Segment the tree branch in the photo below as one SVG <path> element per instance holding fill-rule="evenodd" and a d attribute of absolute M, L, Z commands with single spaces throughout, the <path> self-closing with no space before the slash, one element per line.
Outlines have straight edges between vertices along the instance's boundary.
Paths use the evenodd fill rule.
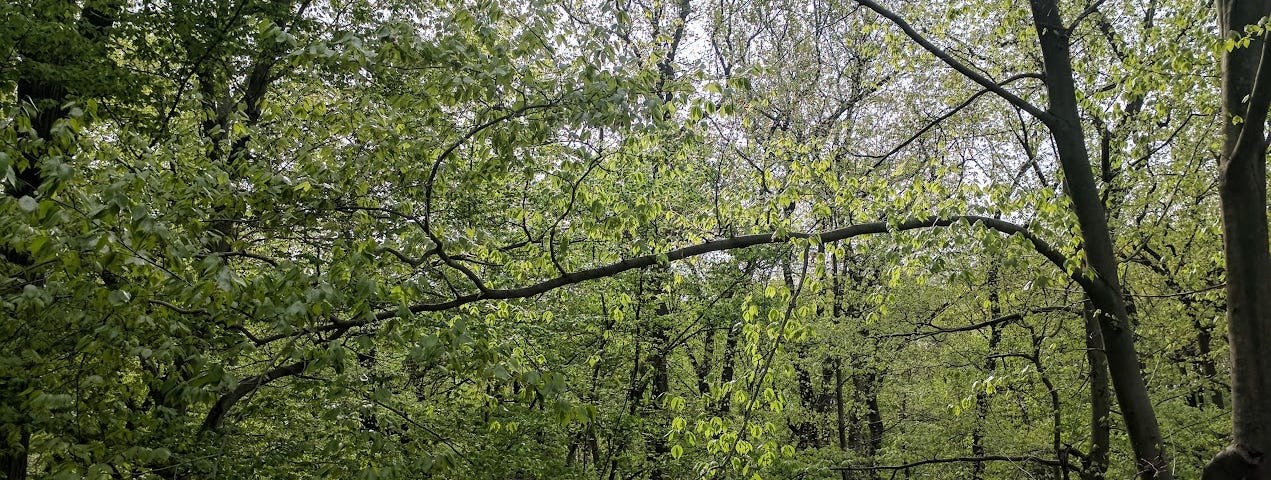
<path fill-rule="evenodd" d="M 1052 115 L 1007 90 L 1003 86 L 980 74 L 956 59 L 951 55 L 931 42 L 919 33 L 900 16 L 871 0 L 855 0 L 858 4 L 862 5 L 889 20 L 903 31 L 908 37 L 949 66 L 977 84 L 1017 107 L 1027 112 L 1040 120 L 1046 121 Z"/>
<path fill-rule="evenodd" d="M 950 463 L 1000 461 L 1016 463 L 1025 462 L 1031 462 L 1049 466 L 1061 466 L 1072 469 L 1076 469 L 1076 467 L 1057 460 L 1032 456 L 993 456 L 967 457 L 957 457 L 937 459 L 929 459 L 901 465 L 868 466 L 856 467 L 849 466 L 837 467 L 830 467 L 831 470 L 846 471 L 902 470 L 925 465 Z"/>
<path fill-rule="evenodd" d="M 284 366 L 275 368 L 259 375 L 238 383 L 232 391 L 221 396 L 208 413 L 200 427 L 200 431 L 212 431 L 219 428 L 225 417 L 235 404 L 244 397 L 260 387 L 280 378 L 301 374 L 309 363 L 305 361 L 299 361 Z"/>
<path fill-rule="evenodd" d="M 876 170 L 885 160 L 914 142 L 933 128 L 972 104 L 977 99 L 985 94 L 990 93 L 990 89 L 981 89 L 971 96 L 945 113 L 930 121 L 916 132 L 886 153 L 877 156 L 871 155 L 860 155 L 869 158 L 876 158 L 877 162 L 871 167 Z M 997 85 L 1005 85 L 1024 78 L 1032 78 L 1044 80 L 1042 75 L 1034 73 L 1024 73 L 1015 75 L 1002 81 Z"/>
<path fill-rule="evenodd" d="M 672 250 L 663 254 L 653 254 L 627 259 L 611 264 L 566 274 L 528 286 L 505 289 L 491 289 L 457 296 L 451 300 L 435 303 L 417 303 L 406 308 L 411 313 L 444 311 L 481 300 L 498 300 L 528 298 L 565 286 L 616 275 L 627 271 L 650 267 L 663 262 L 676 261 L 716 252 L 746 248 L 761 245 L 785 242 L 790 239 L 814 239 L 822 243 L 836 242 L 863 235 L 901 232 L 911 230 L 953 226 L 958 223 L 977 224 L 1008 235 L 1020 234 L 1032 244 L 1035 250 L 1053 264 L 1066 271 L 1067 257 L 1044 240 L 1031 233 L 1023 226 L 999 219 L 974 215 L 960 215 L 944 218 L 932 217 L 911 219 L 895 223 L 883 221 L 860 224 L 817 233 L 791 232 L 782 237 L 774 233 L 755 234 L 710 241 Z M 398 316 L 401 309 L 381 310 L 371 319 L 361 319 L 338 322 L 321 329 L 325 330 L 356 327 Z M 1076 270 L 1068 276 L 1089 291 L 1096 291 L 1107 288 L 1100 279 L 1086 277 L 1081 270 Z"/>
<path fill-rule="evenodd" d="M 788 233 L 783 236 L 773 233 L 754 234 L 706 242 L 672 250 L 663 254 L 654 254 L 637 257 L 602 266 L 570 273 L 524 287 L 504 289 L 483 289 L 474 293 L 458 295 L 450 300 L 437 303 L 420 303 L 409 306 L 405 310 L 412 313 L 445 311 L 482 300 L 502 300 L 528 298 L 559 288 L 592 280 L 614 276 L 627 271 L 645 268 L 671 261 L 678 261 L 711 253 L 785 242 L 791 239 L 804 239 L 824 243 L 841 241 L 864 235 L 953 226 L 959 223 L 974 224 L 1009 235 L 1020 234 L 1031 243 L 1036 251 L 1053 264 L 1066 271 L 1067 258 L 1055 248 L 1020 225 L 999 219 L 974 215 L 961 215 L 943 218 L 933 217 L 911 219 L 895 223 L 883 221 L 860 224 L 818 233 Z M 255 389 L 274 380 L 303 372 L 306 362 L 299 362 L 276 368 L 239 384 L 233 391 L 220 398 L 204 422 L 203 430 L 215 429 L 228 411 L 236 402 Z M 350 329 L 400 316 L 403 309 L 380 310 L 371 318 L 362 317 L 354 320 L 340 321 L 305 331 L 311 333 L 335 330 L 337 335 Z M 1068 276 L 1082 286 L 1098 302 L 1099 297 L 1107 301 L 1111 292 L 1100 279 L 1085 276 L 1082 269 L 1074 269 Z M 287 337 L 280 335 L 267 338 L 273 340 Z"/>
<path fill-rule="evenodd" d="M 1080 310 L 1070 306 L 1050 306 L 1037 308 L 1021 313 L 1015 313 L 998 317 L 981 323 L 957 327 L 939 327 L 932 325 L 934 330 L 874 335 L 870 338 L 876 339 L 901 337 L 906 338 L 928 337 L 942 334 L 964 332 L 978 330 L 983 328 L 1015 321 L 1021 320 L 1028 315 L 1056 312 L 1070 312 L 1079 313 Z"/>

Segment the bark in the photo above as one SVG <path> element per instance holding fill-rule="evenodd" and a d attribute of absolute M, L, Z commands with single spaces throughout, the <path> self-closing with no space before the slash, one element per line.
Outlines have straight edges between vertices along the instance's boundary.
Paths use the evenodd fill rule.
<path fill-rule="evenodd" d="M 1247 47 L 1235 47 L 1221 57 L 1224 137 L 1219 170 L 1219 191 L 1223 223 L 1227 274 L 1227 315 L 1232 371 L 1233 448 L 1223 453 L 1235 451 L 1257 459 L 1271 448 L 1271 410 L 1265 407 L 1271 399 L 1271 356 L 1265 353 L 1271 346 L 1271 253 L 1268 249 L 1266 202 L 1266 150 L 1265 125 L 1271 92 L 1265 65 L 1268 55 L 1265 37 L 1254 36 Z M 1219 29 L 1224 35 L 1243 35 L 1247 25 L 1255 24 L 1271 12 L 1271 0 L 1216 0 Z M 1206 468 L 1205 479 L 1231 479 L 1233 474 L 1224 474 L 1219 461 L 1235 457 L 1219 454 Z M 1271 469 L 1264 465 L 1256 479 L 1271 479 Z"/>
<path fill-rule="evenodd" d="M 810 372 L 799 362 L 806 359 L 807 353 L 805 347 L 799 349 L 798 358 L 794 365 L 797 387 L 801 403 L 810 414 L 803 417 L 796 424 L 787 420 L 787 425 L 796 440 L 796 446 L 800 449 L 820 448 L 820 436 L 815 420 L 818 403 Z"/>
<path fill-rule="evenodd" d="M 881 381 L 877 372 L 872 369 L 860 377 L 860 384 L 866 407 L 866 418 L 868 430 L 868 437 L 865 443 L 865 453 L 867 457 L 873 459 L 881 449 L 883 440 L 884 428 L 878 396 Z"/>
<path fill-rule="evenodd" d="M 726 386 L 730 384 L 734 381 L 737 343 L 741 334 L 740 328 L 735 325 L 730 327 L 726 336 L 723 357 L 721 360 L 721 384 Z M 721 415 L 726 414 L 730 412 L 730 401 L 731 395 L 721 395 L 714 407 L 717 413 Z"/>
<path fill-rule="evenodd" d="M 1099 309 L 1109 314 L 1099 317 L 1112 382 L 1135 455 L 1137 467 L 1143 480 L 1172 479 L 1153 405 L 1140 369 L 1129 314 L 1124 300 L 1105 209 L 1094 178 L 1078 108 L 1070 54 L 1068 32 L 1063 23 L 1059 7 L 1055 0 L 1029 0 L 1043 57 L 1049 106 L 1043 119 L 1052 133 L 1068 193 L 1079 224 L 1087 259 L 1096 276 L 1102 280 L 1104 290 L 1090 293 Z"/>
<path fill-rule="evenodd" d="M 1046 124 L 1052 135 L 1067 191 L 1080 228 L 1087 261 L 1094 274 L 1094 280 L 1076 279 L 1100 310 L 1112 315 L 1100 318 L 1113 385 L 1141 475 L 1144 480 L 1172 480 L 1153 406 L 1140 370 L 1128 311 L 1120 284 L 1110 231 L 1100 193 L 1095 182 L 1077 103 L 1075 82 L 1071 64 L 1069 35 L 1056 0 L 1029 0 L 1043 61 L 1048 105 L 1043 111 L 933 44 L 898 15 L 882 7 L 874 0 L 855 0 L 899 26 L 908 37 L 964 76 Z"/>
<path fill-rule="evenodd" d="M 28 467 L 28 454 L 30 443 L 30 432 L 26 425 L 22 424 L 4 426 L 0 431 L 6 434 L 4 438 L 0 438 L 4 448 L 0 453 L 0 472 L 4 472 L 8 480 L 25 479 Z M 10 445 L 7 440 L 10 429 L 17 429 L 19 440 L 16 445 Z"/>
<path fill-rule="evenodd" d="M 1217 367 L 1212 354 L 1212 325 L 1204 325 L 1199 316 L 1193 316 L 1193 323 L 1197 331 L 1197 361 L 1203 379 L 1211 385 L 1211 403 L 1220 410 L 1225 409 L 1224 395 L 1221 389 L 1212 386 L 1212 382 L 1218 377 Z"/>
<path fill-rule="evenodd" d="M 835 384 L 836 426 L 837 432 L 838 444 L 840 451 L 847 452 L 849 448 L 847 437 L 843 390 L 844 382 L 841 359 L 836 358 L 834 362 Z M 848 480 L 849 474 L 847 471 L 840 471 L 842 480 Z"/>
<path fill-rule="evenodd" d="M 665 317 L 669 312 L 664 303 L 660 303 L 657 310 L 657 317 L 653 319 L 655 325 L 650 335 L 655 344 L 650 346 L 651 353 L 648 362 L 652 370 L 651 384 L 652 388 L 648 407 L 655 412 L 660 411 L 662 402 L 669 391 L 669 366 L 668 359 L 669 333 L 666 328 Z M 649 464 L 651 469 L 650 480 L 660 480 L 666 478 L 666 473 L 663 467 L 670 452 L 670 447 L 665 434 L 667 427 L 665 419 L 654 415 L 656 427 L 655 434 L 645 438 L 650 449 Z"/>
<path fill-rule="evenodd" d="M 850 448 L 848 440 L 848 423 L 846 407 L 844 403 L 844 389 L 845 379 L 843 369 L 843 357 L 835 356 L 832 362 L 835 386 L 834 393 L 834 399 L 836 418 L 837 445 L 842 452 L 846 453 Z M 846 272 L 846 261 L 840 262 L 837 254 L 831 252 L 830 256 L 831 284 L 831 317 L 836 324 L 841 323 L 844 319 L 844 281 L 842 277 Z M 848 480 L 850 474 L 846 471 L 840 471 L 841 480 Z"/>
<path fill-rule="evenodd" d="M 230 392 L 219 398 L 205 418 L 201 427 L 201 431 L 211 431 L 219 429 L 224 419 L 235 404 L 244 397 L 250 394 L 260 387 L 279 379 L 302 373 L 308 364 L 305 360 L 280 367 L 274 368 L 258 376 L 242 381 Z"/>
<path fill-rule="evenodd" d="M 1097 313 L 1088 300 L 1084 309 L 1086 333 L 1086 354 L 1089 367 L 1089 378 L 1091 398 L 1091 417 L 1090 421 L 1091 441 L 1082 472 L 1082 480 L 1100 480 L 1104 478 L 1109 465 L 1109 459 L 1112 395 L 1109 389 L 1109 373 Z"/>
<path fill-rule="evenodd" d="M 986 451 L 983 441 L 983 425 L 989 415 L 990 407 L 990 399 L 984 389 L 978 389 L 976 393 L 976 401 L 977 423 L 972 433 L 972 443 L 971 448 L 973 457 L 982 457 L 986 455 Z M 986 285 L 989 290 L 990 311 L 988 312 L 991 319 L 1001 318 L 1000 298 L 997 285 L 998 271 L 996 263 L 989 271 L 987 276 Z M 990 330 L 987 351 L 984 364 L 984 370 L 987 375 L 992 375 L 997 367 L 997 359 L 995 352 L 1001 340 L 1001 331 L 997 325 L 991 325 Z M 985 467 L 985 462 L 973 462 L 972 478 L 976 480 L 983 478 Z"/>
<path fill-rule="evenodd" d="M 986 421 L 990 411 L 990 401 L 987 393 L 982 389 L 977 389 L 976 397 L 977 424 L 972 433 L 972 442 L 971 449 L 973 457 L 984 457 L 987 453 L 983 442 L 984 438 L 983 425 Z M 984 365 L 985 372 L 991 376 L 996 369 L 997 359 L 994 354 L 1001 340 L 1001 332 L 997 326 L 990 326 L 990 334 L 987 353 Z M 972 478 L 978 480 L 984 477 L 985 462 L 978 461 L 973 463 Z M 992 295 L 993 299 L 991 315 L 994 319 L 1000 316 L 1000 309 L 996 300 L 997 295 L 995 290 Z"/>
<path fill-rule="evenodd" d="M 710 378 L 713 371 L 713 361 L 715 354 L 715 346 L 718 329 L 716 327 L 717 321 L 711 321 L 712 327 L 704 335 L 702 342 L 703 346 L 701 360 L 694 363 L 693 366 L 697 379 L 697 386 L 698 394 L 704 397 L 708 397 L 711 392 L 711 387 Z"/>

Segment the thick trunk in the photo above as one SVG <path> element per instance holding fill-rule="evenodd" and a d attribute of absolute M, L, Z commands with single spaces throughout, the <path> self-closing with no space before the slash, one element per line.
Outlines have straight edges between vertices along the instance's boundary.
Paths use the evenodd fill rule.
<path fill-rule="evenodd" d="M 1141 476 L 1144 480 L 1172 478 L 1153 406 L 1140 370 L 1129 315 L 1122 294 L 1107 218 L 1093 174 L 1078 109 L 1069 48 L 1069 39 L 1056 0 L 1029 0 L 1043 57 L 1049 105 L 1044 119 L 1053 136 L 1068 193 L 1080 227 L 1087 260 L 1099 282 L 1090 294 L 1098 308 L 1111 315 L 1099 317 L 1111 378 Z"/>
<path fill-rule="evenodd" d="M 1254 37 L 1248 47 L 1234 47 L 1222 56 L 1222 83 L 1224 139 L 1219 178 L 1227 273 L 1227 314 L 1232 372 L 1233 449 L 1223 450 L 1236 456 L 1220 454 L 1206 469 L 1205 479 L 1239 478 L 1239 469 L 1222 463 L 1258 457 L 1271 450 L 1271 410 L 1265 407 L 1271 399 L 1271 357 L 1265 353 L 1271 346 L 1271 255 L 1269 251 L 1266 209 L 1266 153 L 1265 126 L 1269 96 L 1267 72 L 1263 67 L 1267 54 L 1264 38 Z M 1247 25 L 1256 24 L 1271 12 L 1271 1 L 1217 0 L 1218 24 L 1223 35 L 1241 35 Z M 1271 478 L 1271 469 L 1264 465 L 1256 478 Z"/>

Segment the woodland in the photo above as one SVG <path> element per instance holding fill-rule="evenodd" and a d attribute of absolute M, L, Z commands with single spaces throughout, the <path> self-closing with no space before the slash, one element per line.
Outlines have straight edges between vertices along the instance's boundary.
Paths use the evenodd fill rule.
<path fill-rule="evenodd" d="M 0 5 L 0 472 L 4 478 L 690 479 L 1270 479 L 1271 425 L 1271 248 L 1267 226 L 1267 109 L 1271 103 L 1270 0 L 423 0 L 9 0 Z"/>

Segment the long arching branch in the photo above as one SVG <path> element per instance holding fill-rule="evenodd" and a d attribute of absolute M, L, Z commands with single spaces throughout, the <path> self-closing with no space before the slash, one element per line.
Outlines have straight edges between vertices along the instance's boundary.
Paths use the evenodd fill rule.
<path fill-rule="evenodd" d="M 1052 118 L 1049 113 L 1007 90 L 1001 84 L 986 77 L 959 61 L 946 51 L 935 45 L 924 36 L 915 30 L 910 24 L 897 14 L 871 0 L 855 0 L 858 4 L 862 5 L 889 20 L 899 28 L 912 40 L 924 49 L 964 76 L 1018 108 L 1045 122 Z"/>
<path fill-rule="evenodd" d="M 823 243 L 831 243 L 871 234 L 897 233 L 912 230 L 947 227 L 962 223 L 984 227 L 1008 235 L 1021 235 L 1031 243 L 1034 249 L 1051 263 L 1064 271 L 1089 294 L 1097 306 L 1106 307 L 1115 297 L 1102 281 L 1095 277 L 1086 275 L 1082 269 L 1068 270 L 1067 257 L 1054 247 L 1021 225 L 994 218 L 975 215 L 957 215 L 959 216 L 915 218 L 896 223 L 884 221 L 865 223 L 817 233 L 762 233 L 709 241 L 672 250 L 662 254 L 653 254 L 628 259 L 602 266 L 570 273 L 524 287 L 505 289 L 487 289 L 453 298 L 445 302 L 413 304 L 405 309 L 411 313 L 446 311 L 479 301 L 528 298 L 570 285 L 613 276 L 629 271 L 700 256 L 710 253 L 741 249 L 761 245 L 787 242 L 792 239 L 814 240 Z M 291 364 L 267 371 L 240 384 L 233 390 L 220 398 L 204 423 L 204 429 L 216 428 L 235 403 L 260 386 L 280 378 L 297 374 L 304 370 L 304 364 Z M 385 309 L 368 318 L 334 322 L 310 331 L 345 331 L 403 315 L 403 309 Z"/>

